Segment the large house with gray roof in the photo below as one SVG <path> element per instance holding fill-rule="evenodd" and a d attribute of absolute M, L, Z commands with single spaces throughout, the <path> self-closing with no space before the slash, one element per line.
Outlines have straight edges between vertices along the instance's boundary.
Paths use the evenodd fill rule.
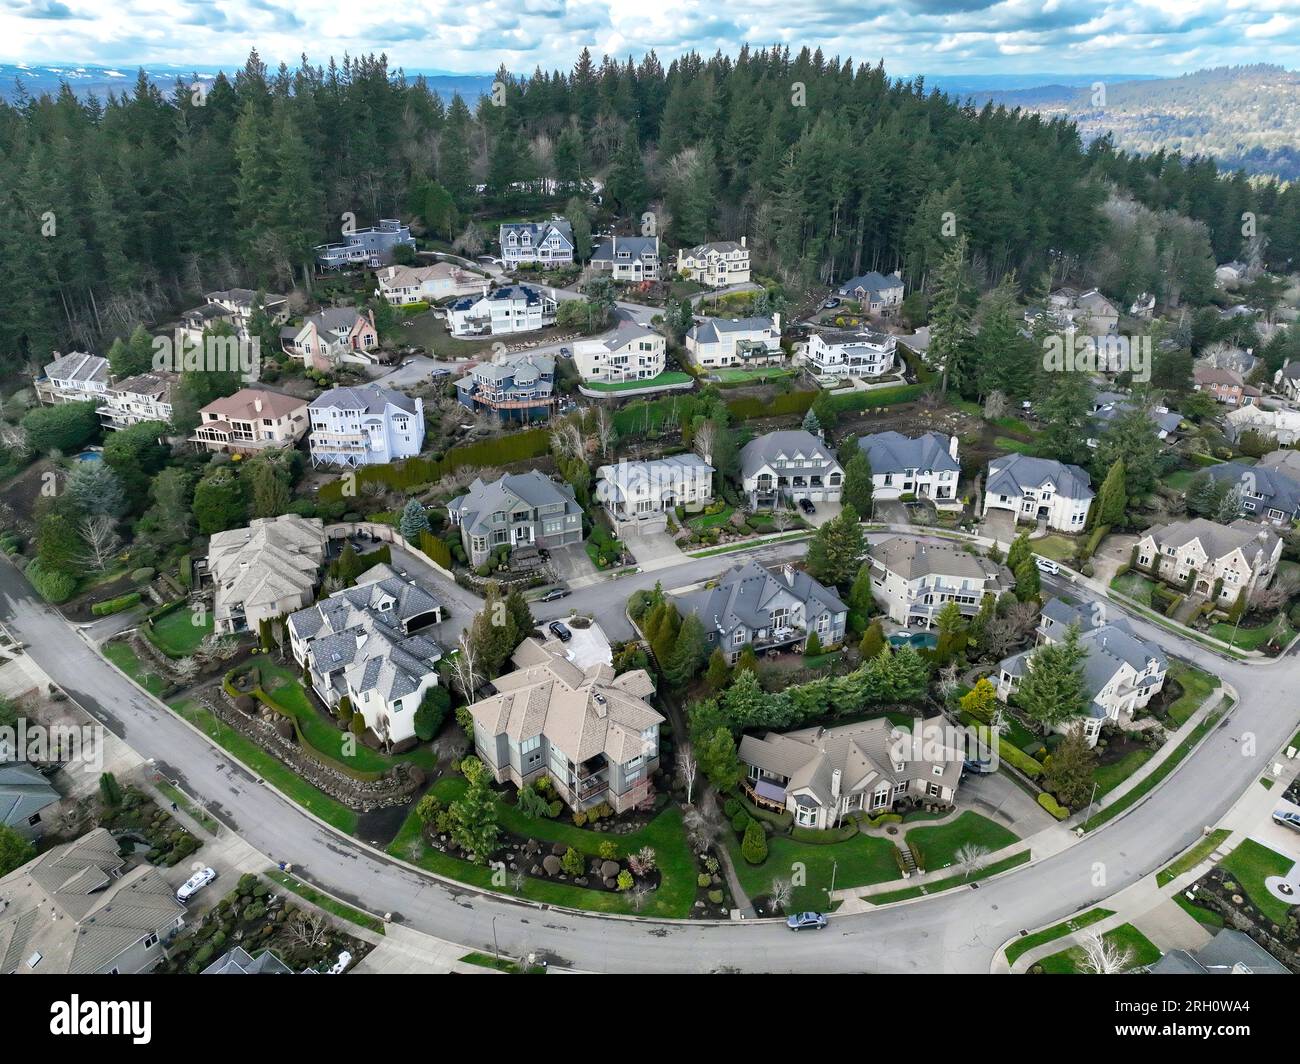
<path fill-rule="evenodd" d="M 954 601 L 964 616 L 972 616 L 977 612 L 986 594 L 997 596 L 1011 589 L 1015 580 L 1005 566 L 950 542 L 927 542 L 913 537 L 895 536 L 871 545 L 868 550 L 873 597 L 885 608 L 890 620 L 900 625 L 930 628 L 945 605 Z"/>
<path fill-rule="evenodd" d="M 777 365 L 785 362 L 786 354 L 781 345 L 781 315 L 773 314 L 770 318 L 759 316 L 736 318 L 705 317 L 696 321 L 685 334 L 684 342 L 685 352 L 696 366 L 706 369 L 714 368 Z"/>
<path fill-rule="evenodd" d="M 869 272 L 844 282 L 838 289 L 840 295 L 859 302 L 864 313 L 888 315 L 893 313 L 901 306 L 904 296 L 904 284 L 899 270 L 887 276 L 875 271 Z"/>
<path fill-rule="evenodd" d="M 447 311 L 448 328 L 452 336 L 461 338 L 488 335 L 500 335 L 537 330 L 556 322 L 557 300 L 540 288 L 525 284 L 514 284 L 495 289 L 478 296 L 468 296 L 457 300 L 449 305 Z"/>
<path fill-rule="evenodd" d="M 815 632 L 823 649 L 843 643 L 848 609 L 833 589 L 828 589 L 806 573 L 788 564 L 772 572 L 752 560 L 723 574 L 713 586 L 674 596 L 680 615 L 695 614 L 702 623 L 710 650 L 719 647 L 729 662 L 734 663 L 747 645 L 759 652 L 791 647 L 806 648 L 809 637 Z"/>
<path fill-rule="evenodd" d="M 892 430 L 860 437 L 857 446 L 866 456 L 871 467 L 873 482 L 873 497 L 878 500 L 896 500 L 904 496 L 931 500 L 940 506 L 957 504 L 960 469 L 958 458 L 958 437 L 948 437 L 932 432 L 910 438 Z"/>
<path fill-rule="evenodd" d="M 614 280 L 634 283 L 659 280 L 661 276 L 659 238 L 655 236 L 613 236 L 600 237 L 592 253 L 590 265 L 593 270 L 609 273 Z"/>
<path fill-rule="evenodd" d="M 549 549 L 583 542 L 582 511 L 570 486 L 551 480 L 535 469 L 523 474 L 507 474 L 491 484 L 476 478 L 465 494 L 448 503 L 450 523 L 460 529 L 462 544 L 472 567 L 485 565 L 498 550 L 512 551 L 521 545 Z"/>
<path fill-rule="evenodd" d="M 379 564 L 363 573 L 355 586 L 338 591 L 324 600 L 291 615 L 288 621 L 293 657 L 310 678 L 311 689 L 332 711 L 345 696 L 375 735 L 392 744 L 406 743 L 415 737 L 414 715 L 426 691 L 438 684 L 437 663 L 443 657 L 441 647 L 423 630 L 442 621 L 443 604 L 419 581 L 404 579 L 389 565 Z"/>
<path fill-rule="evenodd" d="M 1148 971 L 1153 975 L 1194 974 L 1227 974 L 1231 975 L 1254 974 L 1292 974 L 1289 968 L 1243 932 L 1224 927 L 1216 933 L 1209 943 L 1197 950 L 1171 949 L 1160 960 L 1149 966 Z"/>
<path fill-rule="evenodd" d="M 817 436 L 804 430 L 787 430 L 769 433 L 751 440 L 740 452 L 743 491 L 748 495 L 751 509 L 776 508 L 785 500 L 795 502 L 803 498 L 815 502 L 839 502 L 842 494 L 843 470 L 832 448 Z"/>
<path fill-rule="evenodd" d="M 372 310 L 352 307 L 327 308 L 306 317 L 301 324 L 284 326 L 280 332 L 282 347 L 286 354 L 302 362 L 304 366 L 324 372 L 337 368 L 341 364 L 372 365 L 378 360 L 371 354 L 379 345 L 379 337 Z"/>
<path fill-rule="evenodd" d="M 890 334 L 866 328 L 848 329 L 822 329 L 811 331 L 803 349 L 803 359 L 810 372 L 817 376 L 839 381 L 849 378 L 875 379 L 894 372 L 896 365 L 897 338 Z"/>
<path fill-rule="evenodd" d="M 597 468 L 596 498 L 602 503 L 615 527 L 622 534 L 622 525 L 629 523 L 643 531 L 666 528 L 666 514 L 680 505 L 685 512 L 697 512 L 713 500 L 712 484 L 714 468 L 698 455 L 687 453 L 644 462 L 624 460 Z"/>
<path fill-rule="evenodd" d="M 676 266 L 677 273 L 710 288 L 719 288 L 748 283 L 750 279 L 750 255 L 745 235 L 738 241 L 717 241 L 701 244 L 689 249 L 679 249 Z"/>
<path fill-rule="evenodd" d="M 28 761 L 0 761 L 0 824 L 27 838 L 37 838 L 44 834 L 45 826 L 41 813 L 60 800 L 60 796 L 40 770 Z"/>
<path fill-rule="evenodd" d="M 1090 700 L 1086 716 L 1081 721 L 1085 740 L 1094 746 L 1104 722 L 1126 721 L 1163 689 L 1168 667 L 1167 659 L 1159 646 L 1138 638 L 1127 619 L 1097 608 L 1095 603 L 1071 604 L 1053 597 L 1043 607 L 1036 636 L 1036 647 L 1001 660 L 997 676 L 997 695 L 1004 703 L 1011 699 L 1025 675 L 1032 670 L 1037 647 L 1063 642 L 1072 628 L 1079 632 L 1079 646 L 1087 653 L 1082 663 L 1085 692 Z M 1057 730 L 1066 731 L 1081 722 L 1065 721 Z"/>
<path fill-rule="evenodd" d="M 499 240 L 504 268 L 509 271 L 522 265 L 546 268 L 573 264 L 575 248 L 571 223 L 565 218 L 557 216 L 546 222 L 522 222 L 501 224 L 499 231 Z"/>
<path fill-rule="evenodd" d="M 1238 493 L 1240 515 L 1248 518 L 1267 521 L 1277 526 L 1288 526 L 1300 517 L 1300 479 L 1283 469 L 1260 464 L 1252 466 L 1242 462 L 1226 462 L 1209 466 L 1207 471 L 1212 480 L 1228 485 Z"/>
<path fill-rule="evenodd" d="M 604 337 L 576 342 L 573 349 L 574 365 L 584 382 L 613 383 L 652 379 L 663 373 L 666 365 L 666 338 L 654 329 L 634 321 L 620 320 L 615 329 Z"/>
<path fill-rule="evenodd" d="M 372 383 L 361 387 L 336 387 L 324 392 L 309 404 L 310 433 L 308 439 L 312 464 L 354 467 L 393 462 L 420 454 L 425 434 L 423 399 Z"/>
<path fill-rule="evenodd" d="M 516 670 L 492 680 L 495 693 L 467 707 L 474 721 L 474 751 L 498 783 L 511 782 L 520 788 L 548 775 L 561 799 L 576 811 L 607 803 L 616 813 L 632 809 L 652 796 L 651 780 L 659 765 L 659 729 L 665 718 L 648 702 L 655 690 L 649 674 L 642 668 L 617 675 L 609 664 L 598 663 L 582 668 L 567 658 L 560 644 L 527 638 L 512 657 Z"/>
<path fill-rule="evenodd" d="M 176 900 L 175 892 L 155 867 L 143 863 L 127 870 L 117 839 L 102 826 L 67 844 L 54 847 L 0 879 L 0 975 L 21 974 L 101 975 L 149 973 L 165 956 L 165 945 L 184 924 L 185 908 Z"/>
<path fill-rule="evenodd" d="M 954 803 L 963 768 L 964 750 L 949 738 L 943 716 L 918 721 L 911 732 L 896 726 L 886 717 L 828 728 L 815 727 L 784 733 L 769 732 L 764 736 L 743 735 L 737 753 L 748 774 L 741 786 L 757 805 L 792 815 L 797 826 L 822 830 L 837 828 L 846 817 L 859 812 L 875 815 L 895 808 L 900 803 L 949 808 Z"/>
<path fill-rule="evenodd" d="M 1231 606 L 1243 591 L 1247 600 L 1257 591 L 1267 587 L 1273 578 L 1283 549 L 1283 541 L 1271 528 L 1241 518 L 1224 525 L 1201 517 L 1152 527 L 1143 534 L 1136 546 L 1136 566 L 1177 587 L 1186 587 L 1191 579 L 1190 593 L 1207 597 L 1223 608 Z"/>
<path fill-rule="evenodd" d="M 321 519 L 286 514 L 271 518 L 255 518 L 247 527 L 223 531 L 210 536 L 205 575 L 210 575 L 215 584 L 214 623 L 217 635 L 257 630 L 262 620 L 283 616 L 312 602 L 326 550 L 326 535 Z"/>
<path fill-rule="evenodd" d="M 39 401 L 51 405 L 92 400 L 103 401 L 109 388 L 111 373 L 107 359 L 84 352 L 74 352 L 66 355 L 56 354 L 55 360 L 45 366 L 42 374 L 35 379 L 34 388 Z"/>
<path fill-rule="evenodd" d="M 394 260 L 396 248 L 403 245 L 415 251 L 416 242 L 408 226 L 397 219 L 381 219 L 377 225 L 345 232 L 343 241 L 318 246 L 313 249 L 318 266 L 323 270 L 337 270 L 359 265 L 374 269 L 389 264 Z"/>
<path fill-rule="evenodd" d="M 553 355 L 532 351 L 523 353 L 498 355 L 490 361 L 479 363 L 456 380 L 457 398 L 462 405 L 475 412 L 489 411 L 502 421 L 516 421 L 527 422 L 549 418 L 560 400 L 555 391 L 555 359 Z"/>
<path fill-rule="evenodd" d="M 991 510 L 1009 510 L 1017 522 L 1045 522 L 1048 528 L 1069 533 L 1078 533 L 1084 529 L 1093 497 L 1088 473 L 1078 466 L 1020 454 L 1012 454 L 992 459 L 989 463 L 984 492 L 983 514 L 987 516 Z"/>

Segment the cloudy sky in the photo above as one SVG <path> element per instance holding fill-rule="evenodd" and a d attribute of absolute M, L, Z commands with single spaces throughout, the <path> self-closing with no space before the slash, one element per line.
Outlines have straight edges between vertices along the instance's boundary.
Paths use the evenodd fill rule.
<path fill-rule="evenodd" d="M 891 73 L 1127 72 L 1169 75 L 1208 66 L 1267 61 L 1300 68 L 1300 2 L 1296 0 L 826 0 L 747 0 L 729 5 L 709 0 L 416 0 L 387 7 L 340 0 L 0 0 L 0 62 L 71 62 L 116 65 L 172 63 L 188 69 L 240 63 L 254 44 L 269 63 L 294 62 L 305 51 L 314 62 L 343 54 L 385 50 L 395 66 L 473 73 L 494 71 L 502 60 L 514 71 L 569 66 L 580 47 L 623 56 L 655 49 L 664 60 L 689 50 L 734 52 L 741 43 L 820 46 L 827 55 L 884 61 Z"/>

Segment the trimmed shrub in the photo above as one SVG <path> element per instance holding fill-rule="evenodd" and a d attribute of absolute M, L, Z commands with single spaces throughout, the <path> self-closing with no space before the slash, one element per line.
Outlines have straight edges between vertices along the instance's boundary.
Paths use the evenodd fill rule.
<path fill-rule="evenodd" d="M 1037 797 L 1038 804 L 1053 816 L 1058 821 L 1066 818 L 1069 814 L 1069 810 L 1064 807 L 1056 800 L 1054 796 L 1046 792 L 1042 792 Z"/>
<path fill-rule="evenodd" d="M 760 822 L 751 820 L 745 829 L 741 849 L 741 853 L 747 863 L 757 865 L 766 860 L 768 853 L 768 846 L 765 832 Z"/>
<path fill-rule="evenodd" d="M 91 608 L 92 614 L 96 616 L 104 616 L 117 613 L 136 605 L 141 601 L 141 594 L 137 592 L 131 592 L 124 595 L 95 604 Z"/>

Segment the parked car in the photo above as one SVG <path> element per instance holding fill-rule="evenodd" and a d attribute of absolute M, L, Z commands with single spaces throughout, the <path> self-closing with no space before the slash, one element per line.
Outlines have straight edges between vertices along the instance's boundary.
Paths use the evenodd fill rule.
<path fill-rule="evenodd" d="M 552 621 L 548 626 L 549 631 L 558 638 L 562 642 L 567 642 L 572 638 L 572 634 L 568 627 L 559 621 Z"/>
<path fill-rule="evenodd" d="M 405 359 L 400 363 L 399 368 L 406 368 L 413 364 L 414 364 L 414 359 Z"/>
<path fill-rule="evenodd" d="M 176 898 L 178 902 L 185 903 L 202 889 L 218 877 L 216 871 L 210 867 L 206 867 L 193 874 L 176 892 Z"/>
<path fill-rule="evenodd" d="M 572 356 L 572 352 L 570 348 L 566 346 L 559 347 L 558 353 L 561 358 L 569 358 Z"/>
<path fill-rule="evenodd" d="M 1272 816 L 1272 820 L 1278 824 L 1296 831 L 1300 831 L 1300 812 L 1292 810 L 1278 809 L 1273 812 Z"/>
<path fill-rule="evenodd" d="M 806 514 L 812 514 L 816 512 L 815 505 L 807 498 L 800 498 L 798 501 L 799 508 Z"/>
<path fill-rule="evenodd" d="M 964 760 L 963 771 L 975 775 L 981 775 L 990 774 L 995 771 L 992 766 L 991 763 L 969 758 Z"/>
<path fill-rule="evenodd" d="M 449 369 L 442 367 L 437 367 L 432 370 L 429 375 L 430 379 L 433 380 L 438 379 L 445 376 L 450 375 L 451 371 Z"/>
<path fill-rule="evenodd" d="M 571 593 L 569 589 L 561 587 L 555 587 L 550 589 L 542 596 L 539 601 L 544 602 L 549 602 L 558 600 L 566 597 Z"/>
<path fill-rule="evenodd" d="M 823 304 L 823 309 L 833 309 L 840 306 L 842 301 L 838 298 L 832 297 L 826 300 Z"/>
<path fill-rule="evenodd" d="M 1055 575 L 1060 573 L 1060 567 L 1058 563 L 1050 559 L 1039 557 L 1035 557 L 1035 564 L 1039 571 L 1048 574 Z"/>
<path fill-rule="evenodd" d="M 787 925 L 790 930 L 797 931 L 808 929 L 824 929 L 828 923 L 827 917 L 823 914 L 812 912 L 804 912 L 788 916 Z"/>

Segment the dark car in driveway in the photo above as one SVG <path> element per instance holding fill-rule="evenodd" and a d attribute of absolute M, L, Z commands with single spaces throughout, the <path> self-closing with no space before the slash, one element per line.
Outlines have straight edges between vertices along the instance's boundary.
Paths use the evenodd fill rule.
<path fill-rule="evenodd" d="M 798 499 L 798 506 L 805 514 L 812 514 L 816 512 L 815 505 L 807 497 Z"/>
<path fill-rule="evenodd" d="M 568 627 L 559 621 L 552 621 L 548 626 L 549 631 L 554 635 L 562 642 L 567 642 L 572 638 L 572 634 Z"/>
<path fill-rule="evenodd" d="M 787 920 L 787 928 L 796 931 L 807 929 L 824 929 L 828 923 L 827 917 L 823 914 L 812 912 L 804 912 L 789 916 Z"/>

